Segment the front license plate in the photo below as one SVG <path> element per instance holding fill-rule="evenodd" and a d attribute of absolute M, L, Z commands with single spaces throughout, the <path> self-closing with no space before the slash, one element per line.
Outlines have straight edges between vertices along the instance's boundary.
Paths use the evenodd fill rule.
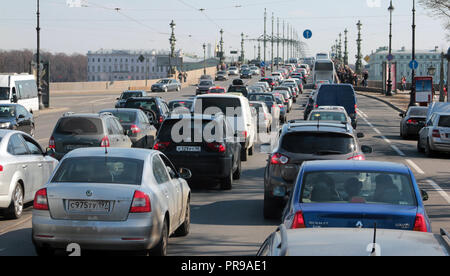
<path fill-rule="evenodd" d="M 176 148 L 178 152 L 199 152 L 201 151 L 201 147 L 191 146 L 177 146 L 177 148 Z"/>
<path fill-rule="evenodd" d="M 69 200 L 68 205 L 68 207 L 69 211 L 80 212 L 109 212 L 110 210 L 110 201 L 96 201 L 76 200 Z"/>

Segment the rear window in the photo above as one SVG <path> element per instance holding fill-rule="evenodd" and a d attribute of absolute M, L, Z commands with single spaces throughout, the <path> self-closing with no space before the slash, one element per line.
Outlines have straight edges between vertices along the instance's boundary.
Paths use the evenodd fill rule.
<path fill-rule="evenodd" d="M 210 93 L 225 93 L 225 89 L 221 89 L 217 88 L 218 89 L 214 88 L 216 89 L 210 89 Z"/>
<path fill-rule="evenodd" d="M 318 71 L 332 71 L 334 70 L 333 65 L 332 63 L 325 63 L 319 62 L 315 64 L 315 70 Z"/>
<path fill-rule="evenodd" d="M 124 94 L 123 92 L 121 99 L 125 100 L 129 98 L 136 97 L 142 97 L 142 92 L 125 92 Z"/>
<path fill-rule="evenodd" d="M 347 120 L 345 114 L 337 112 L 326 112 L 322 111 L 320 112 L 313 112 L 311 116 L 310 120 L 316 121 L 320 120 L 321 121 L 337 121 L 344 122 Z"/>
<path fill-rule="evenodd" d="M 249 98 L 250 101 L 254 101 L 269 102 L 273 102 L 274 100 L 273 96 L 271 95 L 250 95 Z"/>
<path fill-rule="evenodd" d="M 335 133 L 329 133 L 299 132 L 297 133 L 287 133 L 282 139 L 281 148 L 291 153 L 304 154 L 327 155 L 334 154 L 347 154 L 353 152 L 356 148 L 354 137 L 345 134 Z"/>
<path fill-rule="evenodd" d="M 229 93 L 238 92 L 236 93 L 241 93 L 245 96 L 249 95 L 248 94 L 247 89 L 245 86 L 231 86 L 228 90 Z"/>
<path fill-rule="evenodd" d="M 189 101 L 177 101 L 173 102 L 170 102 L 168 105 L 170 110 L 174 110 L 176 108 L 184 107 L 188 109 L 191 109 L 193 104 L 193 102 Z"/>
<path fill-rule="evenodd" d="M 450 127 L 450 116 L 440 116 L 440 118 L 438 126 L 441 127 Z"/>
<path fill-rule="evenodd" d="M 125 108 L 131 108 L 144 110 L 150 110 L 156 112 L 158 115 L 159 113 L 156 101 L 155 103 L 155 100 L 134 100 L 132 101 L 127 101 L 125 105 Z"/>
<path fill-rule="evenodd" d="M 380 172 L 368 172 L 358 171 L 354 172 L 340 171 L 325 171 L 321 172 L 312 172 L 306 174 L 303 182 L 300 203 L 347 203 L 382 204 L 412 206 L 417 206 L 415 194 L 411 180 L 409 176 L 401 174 Z"/>
<path fill-rule="evenodd" d="M 119 184 L 140 185 L 141 181 L 144 161 L 129 158 L 107 157 L 82 157 L 78 158 L 69 158 L 64 160 L 56 172 L 51 182 L 60 183 L 90 183 L 113 184 Z"/>
<path fill-rule="evenodd" d="M 55 133 L 59 134 L 84 135 L 98 135 L 103 134 L 103 127 L 101 119 L 97 118 L 70 117 L 66 118 L 62 118 L 57 125 L 55 129 Z"/>
<path fill-rule="evenodd" d="M 197 121 L 189 118 L 189 119 L 166 120 L 161 127 L 158 136 L 158 141 L 169 142 L 174 142 L 174 140 L 178 142 L 181 140 L 185 142 L 195 142 L 195 139 L 201 139 L 200 141 L 202 142 L 211 138 L 218 138 L 213 140 L 219 141 L 223 141 L 224 130 L 223 132 L 224 125 L 220 126 L 219 121 L 205 120 Z M 177 124 L 189 126 L 188 130 L 182 129 L 184 130 L 174 129 L 174 127 Z M 203 135 L 209 135 L 213 136 L 218 135 L 217 137 L 206 137 Z M 200 125 L 203 127 L 201 129 L 195 126 Z M 179 133 L 176 131 L 179 130 Z M 172 136 L 176 135 L 177 137 Z"/>
<path fill-rule="evenodd" d="M 204 113 L 207 108 L 216 107 L 220 109 L 223 114 L 227 114 L 227 108 L 231 108 L 233 110 L 236 108 L 241 107 L 241 103 L 239 99 L 235 98 L 200 98 L 196 104 L 200 104 L 201 102 L 202 108 L 202 113 Z"/>
<path fill-rule="evenodd" d="M 136 121 L 137 113 L 128 111 L 129 112 L 119 111 L 112 111 L 111 113 L 116 117 L 118 118 L 120 123 L 122 124 L 126 124 L 133 123 Z"/>
<path fill-rule="evenodd" d="M 410 116 L 421 116 L 426 117 L 427 115 L 428 109 L 426 108 L 412 108 L 410 111 Z"/>

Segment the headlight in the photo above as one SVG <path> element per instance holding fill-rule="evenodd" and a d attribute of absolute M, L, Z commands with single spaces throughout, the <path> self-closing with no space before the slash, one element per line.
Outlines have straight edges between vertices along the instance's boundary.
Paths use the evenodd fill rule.
<path fill-rule="evenodd" d="M 12 125 L 11 124 L 10 122 L 5 122 L 7 123 L 0 123 L 0 128 L 8 128 Z"/>

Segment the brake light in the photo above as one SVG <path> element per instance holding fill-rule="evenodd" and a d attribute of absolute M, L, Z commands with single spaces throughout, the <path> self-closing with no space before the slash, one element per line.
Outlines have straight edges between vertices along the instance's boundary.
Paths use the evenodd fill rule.
<path fill-rule="evenodd" d="M 299 211 L 295 214 L 293 223 L 291 229 L 293 229 L 306 228 L 306 227 L 302 211 Z"/>
<path fill-rule="evenodd" d="M 276 153 L 272 155 L 271 160 L 271 164 L 280 164 L 284 165 L 288 163 L 289 162 L 289 158 L 279 153 Z"/>
<path fill-rule="evenodd" d="M 417 214 L 415 220 L 415 222 L 414 226 L 413 231 L 427 232 L 427 228 L 424 216 L 422 214 L 418 213 Z"/>
<path fill-rule="evenodd" d="M 163 116 L 160 116 L 159 119 L 159 123 L 163 123 L 164 119 Z"/>
<path fill-rule="evenodd" d="M 38 190 L 35 195 L 33 206 L 34 209 L 37 210 L 49 210 L 47 196 L 47 190 L 45 187 L 44 189 Z"/>
<path fill-rule="evenodd" d="M 416 120 L 410 119 L 406 122 L 409 124 L 418 124 L 418 121 Z"/>
<path fill-rule="evenodd" d="M 3 167 L 4 166 L 0 165 L 0 172 L 3 172 Z"/>
<path fill-rule="evenodd" d="M 132 125 L 131 128 L 132 133 L 135 134 L 141 132 L 140 128 L 136 125 Z"/>
<path fill-rule="evenodd" d="M 54 137 L 52 135 L 49 140 L 49 148 L 54 149 L 56 148 L 55 141 Z"/>
<path fill-rule="evenodd" d="M 170 143 L 171 142 L 158 142 L 154 145 L 153 149 L 156 150 L 160 150 L 160 151 L 165 149 L 169 147 Z"/>
<path fill-rule="evenodd" d="M 151 212 L 151 208 L 150 199 L 148 195 L 140 191 L 135 191 L 131 207 L 129 213 L 146 213 Z"/>
<path fill-rule="evenodd" d="M 432 132 L 432 137 L 435 138 L 440 138 L 441 137 L 440 132 L 438 129 L 434 129 Z"/>
<path fill-rule="evenodd" d="M 316 108 L 318 108 L 320 106 L 316 104 L 315 107 Z"/>
<path fill-rule="evenodd" d="M 216 142 L 212 142 L 214 143 L 207 143 L 207 147 L 212 150 L 216 152 L 223 153 L 226 151 L 226 146 L 224 144 Z"/>
<path fill-rule="evenodd" d="M 365 159 L 364 155 L 358 155 L 351 157 L 346 160 L 349 160 L 362 161 L 366 160 Z"/>
<path fill-rule="evenodd" d="M 106 135 L 101 141 L 100 147 L 110 147 L 110 142 L 108 137 Z"/>

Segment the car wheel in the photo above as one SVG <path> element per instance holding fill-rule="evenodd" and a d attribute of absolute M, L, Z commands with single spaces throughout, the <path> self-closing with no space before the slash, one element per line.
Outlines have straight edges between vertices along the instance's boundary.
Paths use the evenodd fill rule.
<path fill-rule="evenodd" d="M 420 142 L 420 137 L 417 144 L 417 149 L 419 153 L 424 153 L 424 149 L 421 147 Z"/>
<path fill-rule="evenodd" d="M 23 210 L 24 201 L 23 196 L 23 189 L 21 184 L 17 183 L 12 195 L 12 197 L 10 205 L 7 210 L 6 209 L 5 216 L 9 219 L 18 219 L 22 216 Z"/>
<path fill-rule="evenodd" d="M 243 162 L 247 161 L 248 157 L 248 153 L 247 149 L 243 148 L 241 151 L 241 161 L 245 161 Z"/>
<path fill-rule="evenodd" d="M 233 179 L 238 180 L 241 178 L 241 163 L 240 156 L 237 160 L 238 164 L 238 166 L 236 170 L 233 174 Z"/>
<path fill-rule="evenodd" d="M 167 254 L 167 249 L 169 234 L 168 224 L 167 219 L 165 219 L 163 225 L 160 241 L 158 243 L 154 248 L 149 251 L 150 255 L 155 256 L 166 256 Z"/>
<path fill-rule="evenodd" d="M 186 209 L 186 213 L 184 221 L 182 225 L 175 231 L 175 235 L 173 236 L 179 237 L 183 237 L 188 235 L 190 230 L 190 201 L 188 198 Z"/>
<path fill-rule="evenodd" d="M 425 146 L 425 153 L 427 156 L 428 157 L 432 157 L 436 154 L 435 153 L 431 148 L 429 144 L 429 142 L 428 140 Z"/>
<path fill-rule="evenodd" d="M 233 176 L 232 167 L 231 169 L 228 176 L 222 179 L 221 178 L 221 182 L 220 186 L 221 190 L 231 190 L 232 188 Z"/>
<path fill-rule="evenodd" d="M 276 200 L 270 198 L 266 192 L 265 191 L 264 197 L 264 201 L 263 214 L 265 219 L 280 219 L 282 214 L 282 210 Z"/>
<path fill-rule="evenodd" d="M 254 147 L 253 145 L 250 149 L 249 147 L 248 154 L 248 155 L 252 156 L 253 155 L 253 151 Z"/>

